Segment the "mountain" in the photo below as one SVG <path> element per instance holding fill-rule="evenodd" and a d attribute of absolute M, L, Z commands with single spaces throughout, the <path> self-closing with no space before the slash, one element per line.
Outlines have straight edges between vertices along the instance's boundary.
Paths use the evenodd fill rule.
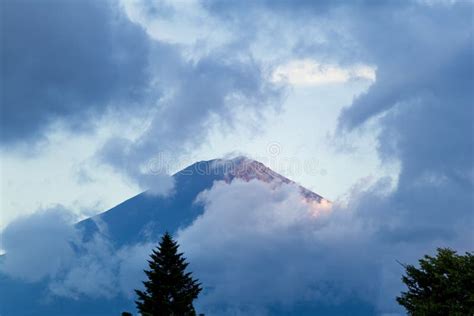
<path fill-rule="evenodd" d="M 215 181 L 223 181 L 230 182 L 235 179 L 240 179 L 246 181 L 257 180 L 269 183 L 294 183 L 293 181 L 275 172 L 260 162 L 244 157 L 238 157 L 230 160 L 218 159 L 197 162 L 173 175 L 175 189 L 170 195 L 165 197 L 152 194 L 146 191 L 131 198 L 103 213 L 78 223 L 77 227 L 83 230 L 86 236 L 91 236 L 99 231 L 102 223 L 106 224 L 108 237 L 118 246 L 133 244 L 147 240 L 156 241 L 166 230 L 173 232 L 180 228 L 190 225 L 195 218 L 204 212 L 201 204 L 195 202 L 196 198 L 200 192 L 211 188 Z M 309 201 L 319 203 L 325 200 L 321 196 L 299 185 L 302 196 Z"/>
<path fill-rule="evenodd" d="M 84 241 L 90 240 L 96 234 L 105 234 L 117 249 L 129 245 L 158 240 L 164 231 L 174 232 L 189 225 L 204 212 L 203 205 L 196 202 L 196 197 L 205 190 L 211 188 L 216 181 L 232 182 L 235 178 L 245 181 L 256 180 L 277 185 L 281 183 L 295 183 L 289 179 L 273 171 L 260 162 L 244 157 L 238 157 L 230 160 L 218 159 L 198 162 L 189 166 L 173 175 L 175 186 L 174 191 L 169 196 L 159 196 L 145 191 L 102 213 L 77 223 L 76 227 L 83 232 Z M 121 311 L 135 311 L 133 299 L 120 296 L 93 299 L 84 297 L 68 298 L 53 296 L 48 292 L 49 280 L 33 283 L 26 283 L 9 277 L 0 273 L 0 316 L 16 315 L 29 316 L 52 315 L 83 316 L 81 315 L 96 316 L 120 315 Z M 294 306 L 271 306 L 270 315 L 373 315 L 373 307 L 356 299 L 337 306 L 332 304 L 325 306 L 309 304 Z M 323 197 L 299 185 L 301 196 L 311 203 L 319 203 L 328 202 Z"/>

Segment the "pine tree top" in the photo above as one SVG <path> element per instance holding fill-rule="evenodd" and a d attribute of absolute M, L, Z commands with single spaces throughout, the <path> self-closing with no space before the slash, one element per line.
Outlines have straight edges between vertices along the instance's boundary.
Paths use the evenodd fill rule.
<path fill-rule="evenodd" d="M 152 252 L 148 261 L 149 265 L 149 269 L 144 271 L 148 279 L 143 282 L 145 289 L 144 291 L 136 290 L 138 298 L 136 302 L 138 310 L 145 315 L 195 315 L 195 311 L 192 303 L 198 296 L 202 289 L 198 280 L 192 278 L 192 273 L 186 271 L 188 264 L 182 253 L 178 252 L 179 245 L 167 231 L 163 236 L 158 246 Z"/>

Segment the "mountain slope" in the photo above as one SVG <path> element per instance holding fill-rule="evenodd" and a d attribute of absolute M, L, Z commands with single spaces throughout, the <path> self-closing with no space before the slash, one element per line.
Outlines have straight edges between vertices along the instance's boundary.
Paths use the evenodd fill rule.
<path fill-rule="evenodd" d="M 85 236 L 89 236 L 98 231 L 101 223 L 106 224 L 108 236 L 119 246 L 150 240 L 155 241 L 165 231 L 175 232 L 178 228 L 187 226 L 204 211 L 201 204 L 194 202 L 200 192 L 211 188 L 215 181 L 223 181 L 230 182 L 235 179 L 249 181 L 254 179 L 270 183 L 294 183 L 291 180 L 275 172 L 260 162 L 243 157 L 238 157 L 230 160 L 217 159 L 208 161 L 201 161 L 191 165 L 172 176 L 175 182 L 175 190 L 171 195 L 164 197 L 144 192 L 124 202 L 105 212 L 77 224 L 78 227 L 84 230 Z M 324 200 L 321 196 L 300 186 L 302 196 L 312 202 L 319 203 Z"/>

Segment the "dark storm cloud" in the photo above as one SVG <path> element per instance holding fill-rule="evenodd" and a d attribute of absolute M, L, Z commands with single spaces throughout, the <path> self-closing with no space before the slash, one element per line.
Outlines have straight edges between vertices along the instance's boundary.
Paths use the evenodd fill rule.
<path fill-rule="evenodd" d="M 111 1 L 30 1 L 26 0 L 14 1 L 1 1 L 2 23 L 2 68 L 1 141 L 5 144 L 33 140 L 41 137 L 50 124 L 59 120 L 66 122 L 66 127 L 83 128 L 91 124 L 91 117 L 102 114 L 108 106 L 129 106 L 142 100 L 148 84 L 148 64 L 149 42 L 145 32 L 139 27 L 131 23 Z"/>
<path fill-rule="evenodd" d="M 111 165 L 146 188 L 153 186 L 159 191 L 166 191 L 172 186 L 170 179 L 143 174 L 144 164 L 158 152 L 166 151 L 176 153 L 190 145 L 194 145 L 206 137 L 211 126 L 217 122 L 223 126 L 233 126 L 235 115 L 241 111 L 248 111 L 248 115 L 258 117 L 260 112 L 268 106 L 277 105 L 281 90 L 268 81 L 269 75 L 246 51 L 237 51 L 239 46 L 222 47 L 192 61 L 184 57 L 182 47 L 152 39 L 137 25 L 131 22 L 115 1 L 2 1 L 2 40 L 3 56 L 2 83 L 1 142 L 5 145 L 33 143 L 48 134 L 48 128 L 57 123 L 76 132 L 93 131 L 103 115 L 112 113 L 126 124 L 128 119 L 146 116 L 143 134 L 133 141 L 126 135 L 109 139 L 99 154 L 102 161 Z M 169 6 L 144 4 L 144 9 L 155 18 L 175 14 Z"/>

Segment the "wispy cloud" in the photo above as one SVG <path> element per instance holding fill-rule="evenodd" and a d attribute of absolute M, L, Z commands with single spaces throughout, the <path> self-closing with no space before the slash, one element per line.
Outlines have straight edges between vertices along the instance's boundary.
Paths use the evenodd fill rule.
<path fill-rule="evenodd" d="M 272 75 L 272 80 L 276 82 L 286 82 L 298 86 L 314 86 L 335 83 L 343 83 L 352 80 L 367 80 L 372 82 L 376 80 L 376 72 L 374 68 L 366 65 L 357 65 L 346 67 L 328 64 L 322 64 L 310 59 L 304 59 L 300 60 L 295 60 L 280 66 L 276 67 Z"/>

